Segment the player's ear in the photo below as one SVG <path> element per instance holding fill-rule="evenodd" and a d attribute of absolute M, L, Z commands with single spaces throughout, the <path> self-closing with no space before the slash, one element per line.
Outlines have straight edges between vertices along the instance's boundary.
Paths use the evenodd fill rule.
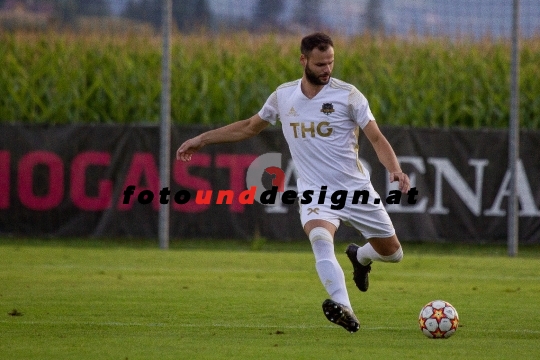
<path fill-rule="evenodd" d="M 301 54 L 300 57 L 300 62 L 304 68 L 305 66 L 306 68 L 307 61 L 307 57 L 303 54 Z"/>

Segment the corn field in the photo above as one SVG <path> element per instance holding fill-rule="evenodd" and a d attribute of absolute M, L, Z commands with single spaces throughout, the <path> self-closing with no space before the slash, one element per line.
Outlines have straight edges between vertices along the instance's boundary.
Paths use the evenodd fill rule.
<path fill-rule="evenodd" d="M 94 123 L 155 123 L 159 122 L 161 66 L 161 37 L 146 33 L 126 35 L 120 38 L 94 33 L 85 35 L 64 33 L 37 34 L 4 32 L 0 36 L 0 121 L 37 124 Z M 354 84 L 368 99 L 374 114 L 380 124 L 423 127 L 461 127 L 472 128 L 508 126 L 510 95 L 510 42 L 502 40 L 452 42 L 443 38 L 407 40 L 402 39 L 363 36 L 351 38 L 335 38 L 336 60 L 333 76 Z M 238 34 L 218 35 L 175 35 L 173 39 L 172 62 L 172 119 L 175 124 L 223 124 L 251 116 L 260 109 L 268 96 L 279 84 L 301 77 L 302 69 L 299 63 L 299 36 Z M 520 75 L 520 118 L 522 128 L 540 129 L 540 38 L 522 40 Z"/>

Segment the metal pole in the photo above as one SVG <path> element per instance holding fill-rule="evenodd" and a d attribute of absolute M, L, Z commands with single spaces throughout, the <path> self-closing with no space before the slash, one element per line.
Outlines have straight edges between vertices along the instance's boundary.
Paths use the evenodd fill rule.
<path fill-rule="evenodd" d="M 163 40 L 161 92 L 160 123 L 160 151 L 159 168 L 161 189 L 165 188 L 170 189 L 170 150 L 171 146 L 170 131 L 171 127 L 170 104 L 171 72 L 170 68 L 171 56 L 171 35 L 172 13 L 172 0 L 163 0 L 162 19 L 162 34 Z M 159 213 L 158 235 L 161 249 L 169 249 L 169 232 L 170 208 L 169 204 L 160 204 Z"/>
<path fill-rule="evenodd" d="M 509 163 L 511 175 L 510 186 L 510 193 L 508 201 L 508 233 L 507 244 L 509 256 L 516 256 L 518 252 L 519 222 L 519 213 L 517 191 L 517 166 L 519 158 L 519 72 L 520 56 L 519 52 L 520 48 L 519 43 L 519 0 L 513 0 L 512 42 L 511 57 L 510 119 L 508 146 L 509 146 Z"/>

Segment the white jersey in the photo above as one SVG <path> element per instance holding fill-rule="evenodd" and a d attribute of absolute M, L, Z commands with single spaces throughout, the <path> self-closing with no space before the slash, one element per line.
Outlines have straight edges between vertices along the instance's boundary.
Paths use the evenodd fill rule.
<path fill-rule="evenodd" d="M 308 190 L 319 191 L 322 186 L 327 186 L 328 191 L 344 190 L 351 191 L 364 189 L 370 182 L 367 169 L 363 168 L 358 158 L 358 127 L 362 129 L 374 118 L 364 95 L 354 86 L 337 79 L 331 78 L 328 84 L 312 99 L 307 98 L 301 90 L 301 79 L 280 85 L 270 96 L 258 114 L 264 120 L 274 125 L 278 119 L 282 124 L 282 129 L 289 146 L 292 158 L 299 175 L 297 185 L 299 193 Z"/>

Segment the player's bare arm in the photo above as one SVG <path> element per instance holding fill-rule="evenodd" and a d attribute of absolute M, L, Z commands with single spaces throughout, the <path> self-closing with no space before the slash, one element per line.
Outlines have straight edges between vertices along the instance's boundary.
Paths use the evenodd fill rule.
<path fill-rule="evenodd" d="M 394 151 L 390 144 L 384 135 L 383 135 L 375 121 L 371 121 L 364 127 L 363 131 L 373 147 L 379 160 L 389 172 L 389 178 L 390 182 L 399 181 L 399 188 L 403 193 L 407 193 L 410 189 L 410 182 L 407 174 L 403 173 L 400 166 Z"/>
<path fill-rule="evenodd" d="M 186 141 L 179 147 L 176 153 L 176 160 L 190 161 L 193 154 L 206 145 L 212 144 L 241 141 L 257 135 L 270 124 L 266 121 L 262 120 L 258 114 L 256 114 L 248 119 L 238 121 L 220 128 L 208 131 Z"/>

